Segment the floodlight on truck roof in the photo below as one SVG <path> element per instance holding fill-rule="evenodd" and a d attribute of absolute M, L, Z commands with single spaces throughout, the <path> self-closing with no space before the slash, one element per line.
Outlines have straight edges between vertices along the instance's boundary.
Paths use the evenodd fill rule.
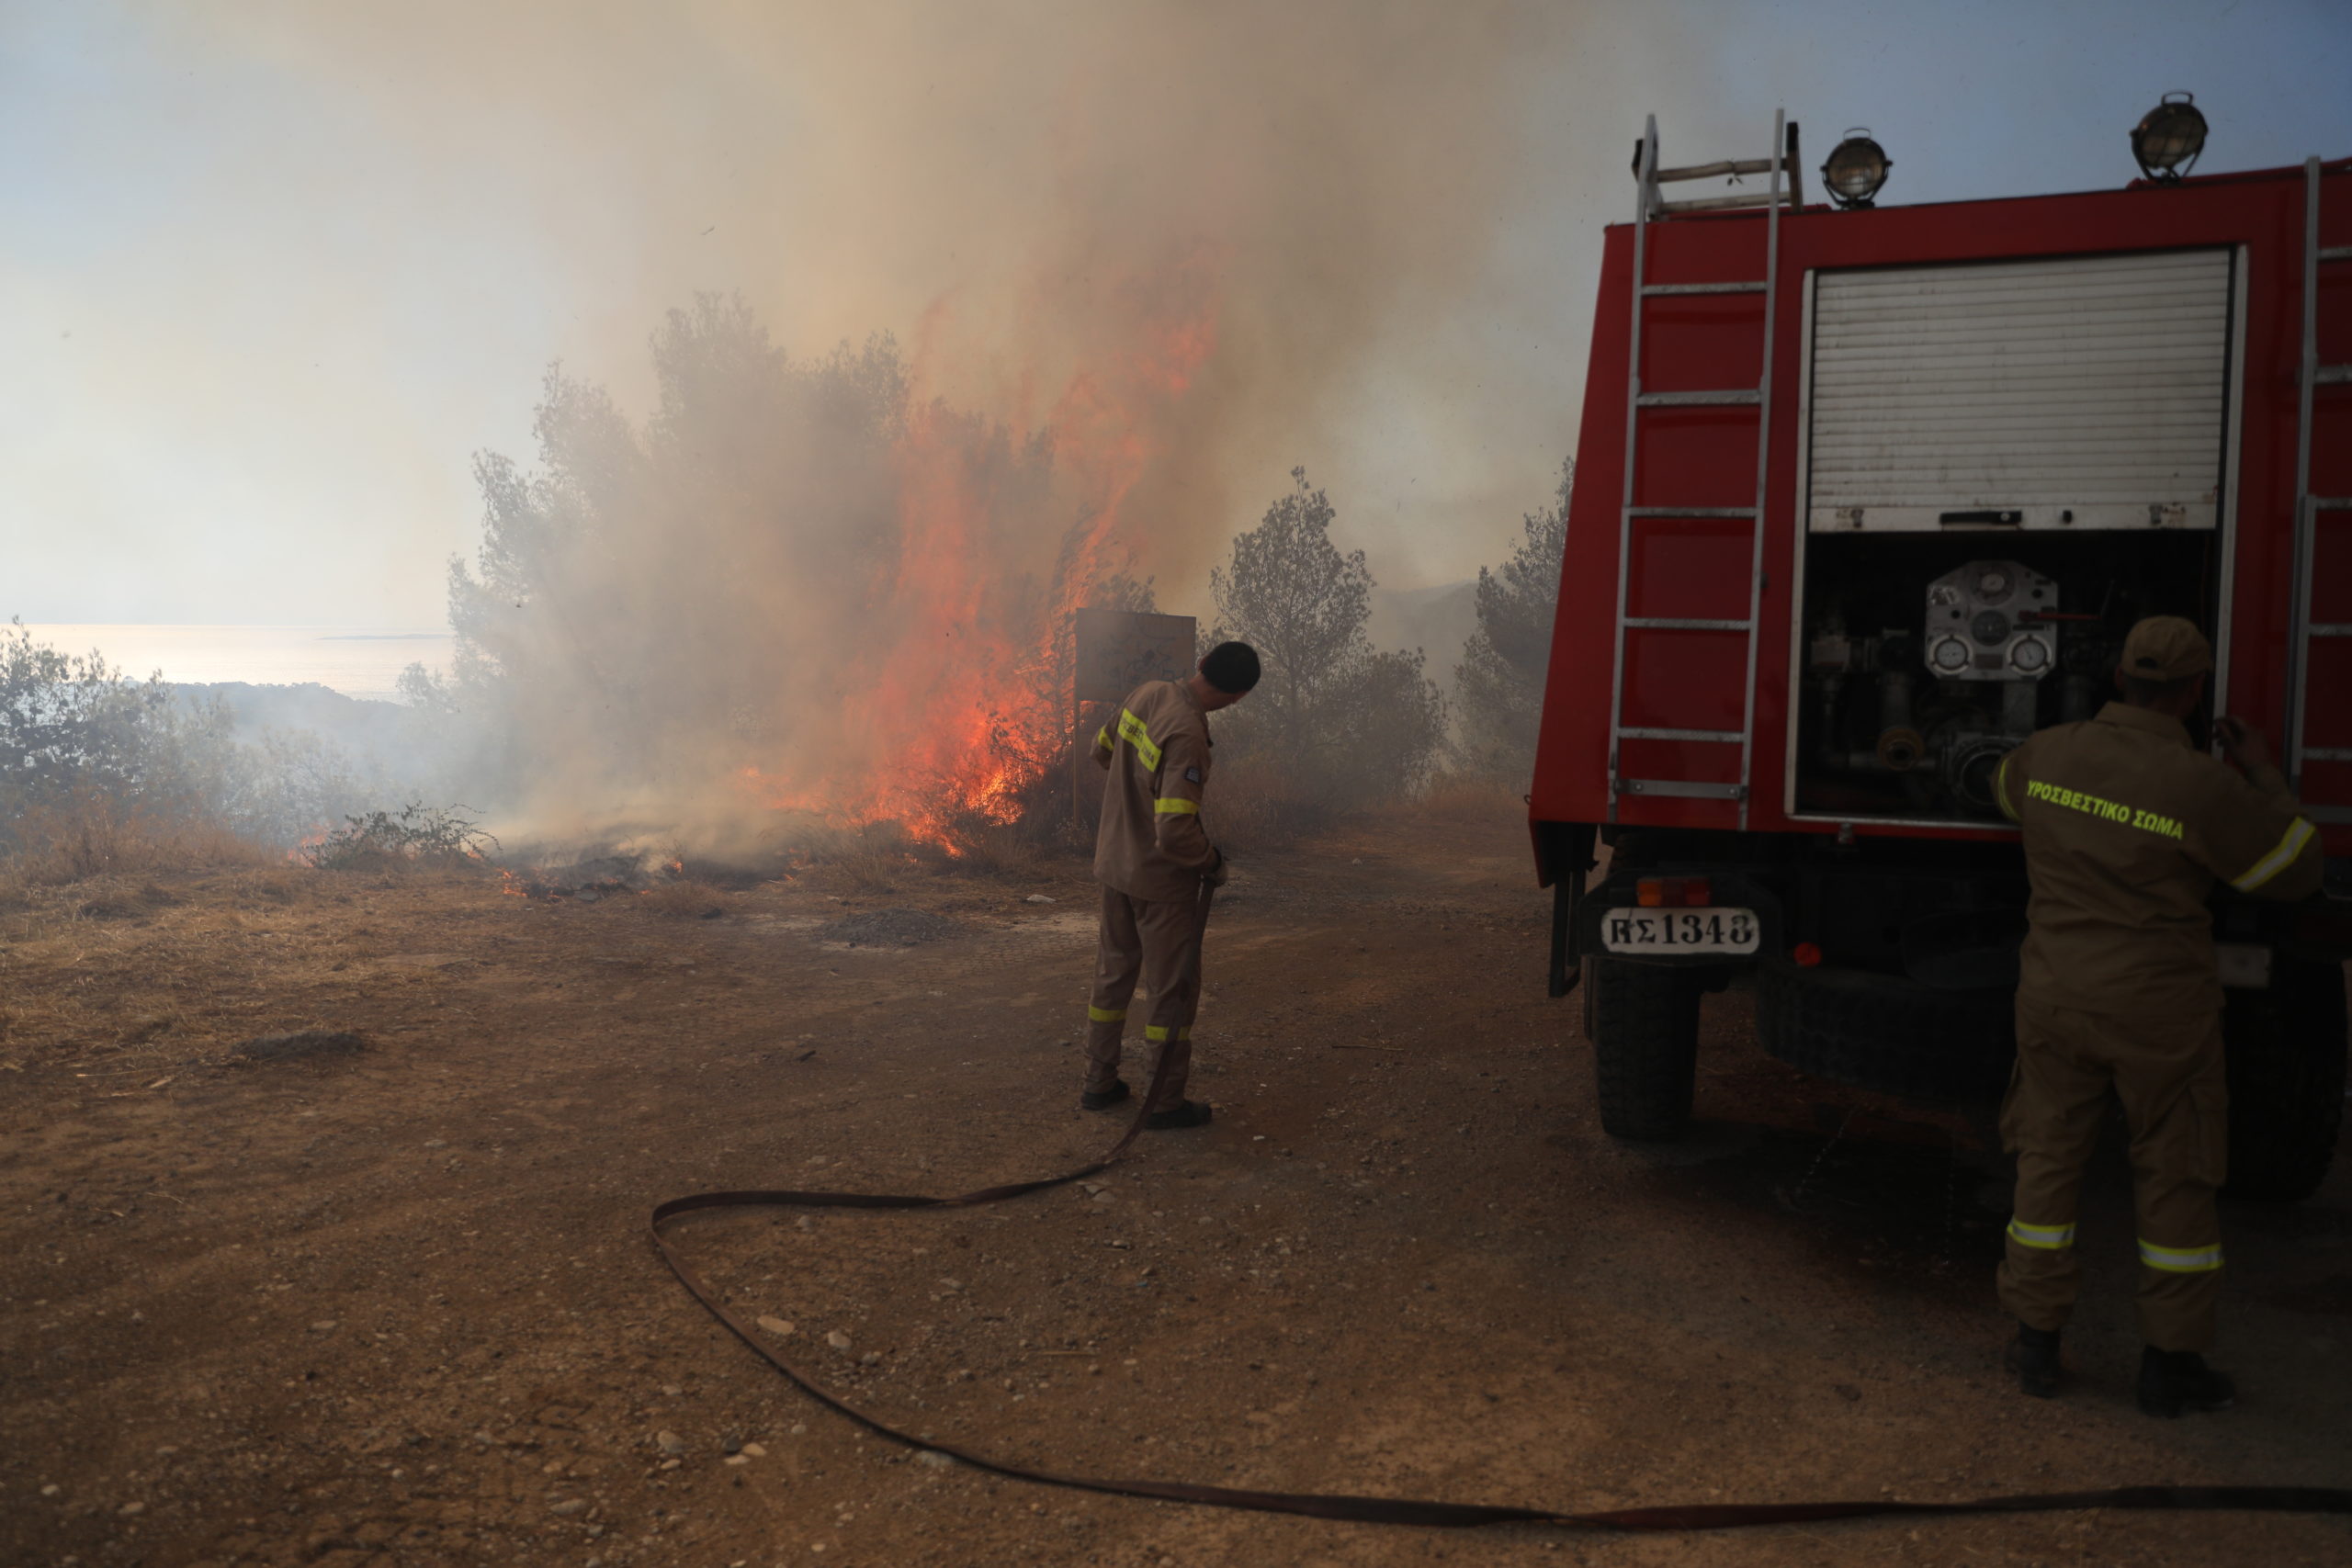
<path fill-rule="evenodd" d="M 2132 131 L 2130 139 L 2134 157 L 2146 178 L 2170 183 L 2182 179 L 2202 152 L 2209 128 L 2202 113 L 2195 107 L 2191 92 L 2168 92 Z"/>
<path fill-rule="evenodd" d="M 1867 209 L 1873 206 L 1875 196 L 1885 181 L 1892 164 L 1882 146 L 1873 139 L 1867 128 L 1853 128 L 1833 150 L 1820 170 L 1831 197 L 1840 209 Z"/>

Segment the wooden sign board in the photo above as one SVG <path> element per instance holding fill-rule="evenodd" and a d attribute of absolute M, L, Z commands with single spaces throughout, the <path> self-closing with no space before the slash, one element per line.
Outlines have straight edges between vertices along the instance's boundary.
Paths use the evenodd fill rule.
<path fill-rule="evenodd" d="M 1076 611 L 1075 694 L 1077 702 L 1117 702 L 1145 682 L 1155 680 L 1182 680 L 1195 669 L 1196 620 L 1191 616 L 1082 608 Z"/>

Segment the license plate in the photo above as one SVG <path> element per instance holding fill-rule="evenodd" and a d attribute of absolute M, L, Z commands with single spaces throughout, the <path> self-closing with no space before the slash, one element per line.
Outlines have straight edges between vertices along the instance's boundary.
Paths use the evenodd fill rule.
<path fill-rule="evenodd" d="M 1690 908 L 1670 909 L 1621 908 L 1609 910 L 1602 918 L 1602 939 L 1607 950 L 1614 953 L 1752 953 L 1758 950 L 1759 931 L 1755 913 L 1750 909 L 1721 908 Z"/>

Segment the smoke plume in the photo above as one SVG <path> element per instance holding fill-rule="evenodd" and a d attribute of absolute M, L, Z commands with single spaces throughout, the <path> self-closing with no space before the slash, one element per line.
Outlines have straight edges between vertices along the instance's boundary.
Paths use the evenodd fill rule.
<path fill-rule="evenodd" d="M 446 160 L 489 160 L 609 301 L 542 392 L 538 453 L 483 461 L 488 546 L 452 591 L 470 657 L 453 698 L 492 734 L 488 763 L 543 823 L 671 822 L 721 835 L 781 807 L 918 820 L 929 801 L 1005 821 L 1062 740 L 1052 642 L 1069 606 L 1152 579 L 1186 611 L 1209 561 L 1279 487 L 1302 441 L 1400 318 L 1439 310 L 1481 257 L 1513 148 L 1507 113 L 1552 45 L 1549 10 L 1323 1 L 1283 5 L 460 6 L 249 11 L 253 47 L 371 97 L 387 129 Z"/>

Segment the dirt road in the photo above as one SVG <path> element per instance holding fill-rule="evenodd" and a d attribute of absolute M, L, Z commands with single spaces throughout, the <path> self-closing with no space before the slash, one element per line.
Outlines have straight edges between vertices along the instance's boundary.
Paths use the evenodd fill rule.
<path fill-rule="evenodd" d="M 760 1365 L 684 1295 L 645 1243 L 644 1213 L 660 1198 L 716 1186 L 956 1191 L 1077 1165 L 1115 1136 L 1115 1119 L 1076 1110 L 1092 892 L 1076 862 L 1011 878 L 929 877 L 859 893 L 811 876 L 718 896 L 718 917 L 508 897 L 480 880 L 251 872 L 93 893 L 83 915 L 0 914 L 0 1181 L 8 1262 L 0 1291 L 0 1559 L 11 1564 L 1069 1564 L 2346 1562 L 2352 1520 L 2093 1514 L 1632 1539 L 1522 1528 L 1472 1534 L 1334 1526 L 1024 1487 L 913 1458 L 826 1414 Z M 2006 1201 L 1967 1124 L 1805 1079 L 1754 1052 L 1740 994 L 1709 999 L 1696 1136 L 1676 1149 L 1635 1151 L 1600 1135 L 1576 1007 L 1543 997 L 1544 899 L 1530 886 L 1522 828 L 1499 813 L 1382 820 L 1243 867 L 1214 921 L 1195 1091 L 1217 1103 L 1210 1129 L 1157 1135 L 1094 1186 L 949 1215 L 709 1215 L 682 1227 L 711 1275 L 876 1412 L 967 1446 L 1079 1472 L 1585 1507 L 1889 1494 L 1918 1498 L 2164 1481 L 2347 1483 L 2352 1466 L 2352 1160 L 2304 1205 L 2229 1209 L 2225 1354 L 2246 1395 L 2229 1416 L 2159 1424 L 2132 1409 L 2129 1193 L 2111 1148 L 2083 1217 L 2089 1280 L 2067 1398 L 2023 1401 L 1991 1369 L 2002 1334 L 1989 1280 Z M 956 933 L 910 947 L 827 943 L 827 921 L 889 908 L 944 916 Z M 360 1032 L 357 1053 L 253 1061 L 236 1043 L 307 1025 Z"/>

